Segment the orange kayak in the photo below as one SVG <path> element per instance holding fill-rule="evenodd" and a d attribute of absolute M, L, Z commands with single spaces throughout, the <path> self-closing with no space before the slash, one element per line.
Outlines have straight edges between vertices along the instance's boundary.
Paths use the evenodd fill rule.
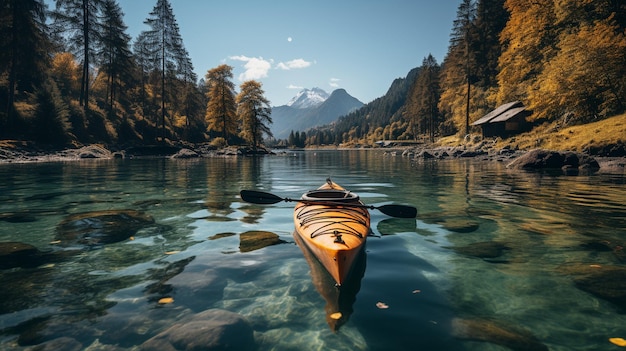
<path fill-rule="evenodd" d="M 342 187 L 328 179 L 326 184 L 317 189 L 305 193 L 295 207 L 294 216 L 295 232 L 335 280 L 337 286 L 342 285 L 346 280 L 358 255 L 362 249 L 370 229 L 370 215 L 366 206 L 362 203 L 357 195 L 346 190 Z"/>

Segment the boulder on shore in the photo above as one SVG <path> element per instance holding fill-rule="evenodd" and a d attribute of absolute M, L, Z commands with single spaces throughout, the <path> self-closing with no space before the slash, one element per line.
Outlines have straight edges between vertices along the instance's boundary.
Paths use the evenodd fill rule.
<path fill-rule="evenodd" d="M 175 154 L 169 157 L 172 159 L 187 159 L 198 158 L 201 156 L 195 151 L 190 149 L 184 148 L 182 148 Z"/>
<path fill-rule="evenodd" d="M 506 166 L 508 168 L 518 170 L 548 170 L 561 169 L 566 171 L 573 170 L 598 170 L 600 167 L 598 163 L 594 158 L 587 155 L 574 152 L 563 152 L 540 149 L 536 149 L 528 152 L 517 158 Z"/>

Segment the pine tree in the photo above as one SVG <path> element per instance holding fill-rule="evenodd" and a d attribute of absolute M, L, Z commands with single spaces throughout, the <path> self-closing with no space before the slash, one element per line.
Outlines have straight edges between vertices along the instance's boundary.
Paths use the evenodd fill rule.
<path fill-rule="evenodd" d="M 268 125 L 272 123 L 271 114 L 271 108 L 267 99 L 265 98 L 261 83 L 253 80 L 244 82 L 240 87 L 241 91 L 238 95 L 236 100 L 237 104 L 237 112 L 241 122 L 241 136 L 246 142 L 250 143 L 255 151 L 259 145 L 264 133 L 270 137 L 273 135 Z"/>
<path fill-rule="evenodd" d="M 101 72 L 107 75 L 107 96 L 110 117 L 115 115 L 114 102 L 123 96 L 118 96 L 118 92 L 124 87 L 132 84 L 133 76 L 134 64 L 130 47 L 130 36 L 126 33 L 127 27 L 122 20 L 123 14 L 116 0 L 104 0 L 102 15 L 102 22 L 101 45 L 98 51 L 98 56 Z"/>
<path fill-rule="evenodd" d="M 53 13 L 54 21 L 53 25 L 57 33 L 69 33 L 69 36 L 65 38 L 70 49 L 82 62 L 82 70 L 80 94 L 79 102 L 87 114 L 89 107 L 90 86 L 91 82 L 90 73 L 92 61 L 95 57 L 101 29 L 98 17 L 101 11 L 102 4 L 102 0 L 57 0 L 56 5 L 56 9 Z"/>
<path fill-rule="evenodd" d="M 16 92 L 25 92 L 32 93 L 44 82 L 49 64 L 48 53 L 50 46 L 47 34 L 45 6 L 42 0 L 5 0 L 0 7 L 0 75 L 7 76 L 7 100 L 1 102 L 3 106 L 2 112 L 6 113 L 6 121 L 0 120 L 0 129 L 5 133 L 10 133 L 16 130 L 14 104 L 16 98 Z"/>
<path fill-rule="evenodd" d="M 504 6 L 505 0 L 479 0 L 477 4 L 475 26 L 475 39 L 472 43 L 472 51 L 474 55 L 475 64 L 473 68 L 477 87 L 488 89 L 497 86 L 498 62 L 501 52 L 501 46 L 499 41 L 500 35 L 510 17 Z"/>
<path fill-rule="evenodd" d="M 413 133 L 415 139 L 419 133 L 428 133 L 430 141 L 434 141 L 435 134 L 439 115 L 437 106 L 440 96 L 440 89 L 439 82 L 440 68 L 433 56 L 430 55 L 424 59 L 421 68 L 413 89 L 409 106 L 412 115 Z"/>
<path fill-rule="evenodd" d="M 476 2 L 472 0 L 463 0 L 457 9 L 457 17 L 453 23 L 448 54 L 444 62 L 441 79 L 443 91 L 439 107 L 440 111 L 450 113 L 455 125 L 460 131 L 463 127 L 464 135 L 469 133 L 470 108 L 471 96 L 471 87 L 475 80 L 475 71 L 476 61 L 473 44 L 476 40 L 476 30 L 475 26 L 476 12 Z M 464 118 L 462 117 L 460 111 L 464 111 Z"/>
<path fill-rule="evenodd" d="M 227 141 L 237 134 L 237 121 L 234 85 L 231 80 L 233 76 L 232 67 L 224 64 L 212 69 L 208 71 L 205 78 L 209 88 L 207 94 L 208 100 L 205 117 L 208 131 L 219 133 Z"/>
<path fill-rule="evenodd" d="M 190 61 L 186 52 L 172 8 L 168 0 L 157 0 L 157 3 L 144 23 L 148 25 L 151 29 L 141 33 L 143 49 L 147 51 L 150 57 L 154 58 L 153 69 L 160 72 L 161 110 L 161 119 L 162 141 L 165 141 L 166 123 L 166 108 L 168 92 L 175 95 L 173 87 L 167 88 L 166 81 L 170 78 L 176 77 L 180 72 L 188 67 L 187 63 Z"/>

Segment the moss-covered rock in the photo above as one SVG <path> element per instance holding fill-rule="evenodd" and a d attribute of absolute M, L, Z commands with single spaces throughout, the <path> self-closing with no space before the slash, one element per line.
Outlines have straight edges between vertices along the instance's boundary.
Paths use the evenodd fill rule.
<path fill-rule="evenodd" d="M 278 235 L 274 233 L 263 231 L 249 231 L 240 234 L 240 245 L 239 247 L 241 252 L 248 252 L 260 249 L 268 246 L 280 244 L 285 243 L 285 241 L 280 239 Z"/>

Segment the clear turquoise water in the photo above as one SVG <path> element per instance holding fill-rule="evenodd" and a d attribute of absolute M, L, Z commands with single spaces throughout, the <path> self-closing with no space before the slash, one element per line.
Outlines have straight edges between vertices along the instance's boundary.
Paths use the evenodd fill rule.
<path fill-rule="evenodd" d="M 60 250 L 54 243 L 57 225 L 70 214 L 98 210 L 137 209 L 154 217 L 155 223 L 140 230 L 132 239 L 82 252 L 65 260 L 31 268 L 0 269 L 0 348 L 21 350 L 60 337 L 70 337 L 91 350 L 110 349 L 131 350 L 173 324 L 206 309 L 220 308 L 241 314 L 252 325 L 259 350 L 521 350 L 523 346 L 499 343 L 493 338 L 459 339 L 458 321 L 487 321 L 499 327 L 524 331 L 552 350 L 593 350 L 617 348 L 607 340 L 612 337 L 626 338 L 626 315 L 618 306 L 581 290 L 575 285 L 576 271 L 626 266 L 616 251 L 590 249 L 589 242 L 608 242 L 617 251 L 626 241 L 626 179 L 620 175 L 553 176 L 508 171 L 501 163 L 460 160 L 418 162 L 374 150 L 297 152 L 262 158 L 220 158 L 184 161 L 160 160 L 86 161 L 66 163 L 0 165 L 0 213 L 21 213 L 31 219 L 25 222 L 0 221 L 0 242 L 17 241 L 33 245 L 42 250 Z M 364 272 L 343 310 L 349 319 L 337 332 L 332 332 L 326 319 L 324 294 L 313 284 L 311 267 L 293 240 L 292 203 L 263 206 L 242 203 L 238 196 L 240 189 L 257 189 L 293 198 L 322 184 L 328 176 L 374 205 L 396 203 L 417 206 L 419 215 L 415 221 L 391 218 L 372 210 L 372 237 L 368 238 Z M 248 252 L 239 252 L 239 234 L 253 230 L 271 231 L 288 243 Z M 471 244 L 496 242 L 508 247 L 497 257 L 479 258 L 457 251 Z M 161 297 L 174 297 L 173 304 L 158 305 Z M 213 240 L 208 239 L 223 233 L 236 234 Z M 380 301 L 389 308 L 376 307 Z"/>

